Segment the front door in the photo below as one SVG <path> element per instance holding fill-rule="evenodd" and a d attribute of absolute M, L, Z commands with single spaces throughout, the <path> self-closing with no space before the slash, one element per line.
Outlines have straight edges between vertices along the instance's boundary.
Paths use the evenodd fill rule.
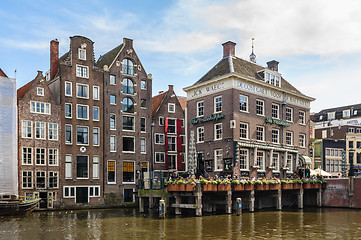
<path fill-rule="evenodd" d="M 88 203 L 88 187 L 76 187 L 76 203 Z"/>
<path fill-rule="evenodd" d="M 47 200 L 48 196 L 47 192 L 39 192 L 39 198 L 41 198 L 39 205 L 39 208 L 42 209 L 46 209 L 47 207 L 47 202 L 48 202 Z"/>

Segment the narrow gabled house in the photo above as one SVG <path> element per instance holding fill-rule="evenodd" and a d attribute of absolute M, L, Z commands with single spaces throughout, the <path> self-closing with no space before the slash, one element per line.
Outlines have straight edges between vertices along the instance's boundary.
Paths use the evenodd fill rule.
<path fill-rule="evenodd" d="M 37 77 L 17 90 L 18 108 L 18 169 L 19 195 L 29 197 L 41 198 L 39 205 L 39 209 L 51 209 L 60 205 L 61 190 L 60 185 L 60 174 L 61 170 L 64 166 L 59 160 L 61 145 L 61 131 L 60 106 L 56 103 L 55 99 L 46 82 L 41 71 L 38 71 Z"/>
<path fill-rule="evenodd" d="M 115 206 L 136 201 L 135 200 L 138 181 L 142 176 L 149 171 L 149 166 L 151 150 L 151 108 L 152 78 L 150 73 L 148 76 L 133 47 L 133 40 L 124 38 L 123 43 L 102 56 L 97 61 L 98 68 L 103 70 L 104 100 L 104 191 L 105 205 Z"/>
<path fill-rule="evenodd" d="M 153 97 L 152 104 L 152 121 L 154 124 L 154 168 L 155 172 L 160 170 L 172 172 L 175 171 L 186 171 L 185 152 L 185 145 L 186 141 L 185 134 L 185 110 L 187 103 L 185 97 L 179 97 L 174 93 L 173 85 L 169 85 L 168 91 L 159 94 Z"/>

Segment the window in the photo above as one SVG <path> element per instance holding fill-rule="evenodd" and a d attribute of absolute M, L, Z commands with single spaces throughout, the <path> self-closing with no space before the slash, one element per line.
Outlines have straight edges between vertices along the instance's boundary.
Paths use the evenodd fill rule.
<path fill-rule="evenodd" d="M 37 95 L 40 96 L 44 96 L 44 88 L 38 87 L 37 88 Z"/>
<path fill-rule="evenodd" d="M 107 163 L 108 167 L 107 165 L 107 176 L 108 174 L 107 178 L 107 182 L 108 184 L 115 183 L 116 183 L 116 178 L 115 171 L 116 165 L 114 160 L 108 160 Z"/>
<path fill-rule="evenodd" d="M 88 72 L 88 67 L 86 66 L 76 65 L 76 76 L 79 77 L 83 78 L 87 78 L 89 77 Z"/>
<path fill-rule="evenodd" d="M 77 156 L 77 178 L 88 178 L 88 156 Z"/>
<path fill-rule="evenodd" d="M 303 111 L 299 111 L 299 124 L 304 125 L 306 124 L 305 116 L 305 112 Z"/>
<path fill-rule="evenodd" d="M 275 81 L 275 75 L 272 75 L 271 73 L 271 77 L 270 84 L 274 85 L 275 83 L 274 79 Z"/>
<path fill-rule="evenodd" d="M 275 83 L 278 88 L 280 85 L 280 78 L 281 77 L 277 76 L 275 77 L 276 81 Z"/>
<path fill-rule="evenodd" d="M 202 100 L 201 102 L 197 102 L 197 117 L 205 116 L 204 115 L 204 103 Z"/>
<path fill-rule="evenodd" d="M 146 153 L 146 139 L 145 138 L 141 138 L 140 145 L 141 153 Z"/>
<path fill-rule="evenodd" d="M 286 111 L 285 116 L 286 121 L 293 122 L 293 109 L 288 107 L 286 107 Z"/>
<path fill-rule="evenodd" d="M 243 170 L 248 170 L 248 149 L 239 149 L 240 163 L 240 169 Z"/>
<path fill-rule="evenodd" d="M 155 162 L 158 163 L 164 163 L 165 161 L 165 154 L 162 152 L 156 152 L 155 155 Z"/>
<path fill-rule="evenodd" d="M 50 111 L 50 107 L 51 107 L 50 103 L 46 103 L 40 102 L 30 101 L 30 111 L 31 113 L 46 114 L 48 115 L 51 114 Z"/>
<path fill-rule="evenodd" d="M 75 196 L 75 187 L 68 187 L 64 186 L 64 198 L 74 198 Z"/>
<path fill-rule="evenodd" d="M 48 123 L 48 139 L 51 140 L 58 140 L 58 124 L 56 123 Z"/>
<path fill-rule="evenodd" d="M 279 142 L 279 130 L 277 129 L 272 129 L 272 143 L 274 143 L 278 144 Z"/>
<path fill-rule="evenodd" d="M 115 135 L 111 135 L 110 138 L 110 152 L 116 152 L 116 137 Z"/>
<path fill-rule="evenodd" d="M 65 103 L 65 118 L 72 118 L 72 104 L 70 103 Z"/>
<path fill-rule="evenodd" d="M 22 165 L 31 165 L 33 164 L 32 159 L 32 148 L 30 147 L 23 147 L 22 150 Z"/>
<path fill-rule="evenodd" d="M 248 97 L 246 96 L 240 95 L 239 97 L 240 111 L 244 112 L 248 112 Z"/>
<path fill-rule="evenodd" d="M 275 171 L 279 171 L 279 153 L 275 153 L 275 151 L 272 155 L 272 166 L 274 170 Z"/>
<path fill-rule="evenodd" d="M 301 147 L 305 147 L 306 145 L 305 140 L 306 142 L 306 139 L 305 134 L 299 134 L 299 146 Z"/>
<path fill-rule="evenodd" d="M 181 145 L 185 145 L 185 135 L 184 135 L 179 136 L 181 137 Z"/>
<path fill-rule="evenodd" d="M 88 110 L 89 106 L 85 105 L 83 105 L 77 104 L 77 119 L 87 120 L 89 119 Z"/>
<path fill-rule="evenodd" d="M 172 151 L 175 152 L 177 150 L 176 145 L 176 137 L 168 137 L 168 151 Z"/>
<path fill-rule="evenodd" d="M 58 172 L 52 171 L 50 171 L 48 172 L 49 176 L 49 188 L 56 188 L 60 187 L 58 185 L 59 180 L 58 179 Z"/>
<path fill-rule="evenodd" d="M 350 116 L 350 109 L 346 110 L 343 110 L 343 118 L 349 118 Z"/>
<path fill-rule="evenodd" d="M 72 155 L 65 155 L 65 178 L 67 179 L 71 179 L 72 177 Z"/>
<path fill-rule="evenodd" d="M 77 126 L 77 144 L 81 144 L 85 145 L 89 144 L 89 140 L 88 127 L 81 126 Z"/>
<path fill-rule="evenodd" d="M 289 171 L 292 171 L 292 154 L 287 154 L 286 167 L 287 169 L 288 167 Z"/>
<path fill-rule="evenodd" d="M 38 189 L 42 189 L 46 188 L 46 172 L 44 171 L 37 171 L 36 174 L 36 188 Z"/>
<path fill-rule="evenodd" d="M 141 119 L 141 123 L 140 126 L 141 132 L 146 132 L 146 118 L 142 117 Z"/>
<path fill-rule="evenodd" d="M 142 90 L 146 90 L 146 81 L 145 80 L 141 80 L 141 85 L 140 86 Z"/>
<path fill-rule="evenodd" d="M 29 189 L 33 188 L 32 183 L 32 171 L 22 171 L 22 188 L 25 189 Z"/>
<path fill-rule="evenodd" d="M 134 125 L 135 127 L 134 121 L 134 117 L 128 116 L 123 116 L 122 118 L 123 120 L 122 125 L 122 129 L 128 131 L 134 131 Z"/>
<path fill-rule="evenodd" d="M 217 113 L 222 111 L 222 96 L 217 96 L 219 97 L 215 97 L 214 100 L 214 113 Z"/>
<path fill-rule="evenodd" d="M 164 117 L 159 117 L 159 126 L 164 126 L 165 122 L 165 121 Z"/>
<path fill-rule="evenodd" d="M 265 79 L 266 83 L 269 83 L 270 81 L 270 74 L 266 72 L 265 77 L 266 75 Z"/>
<path fill-rule="evenodd" d="M 322 138 L 327 138 L 327 130 L 322 130 Z"/>
<path fill-rule="evenodd" d="M 116 76 L 111 74 L 110 75 L 110 85 L 116 85 Z"/>
<path fill-rule="evenodd" d="M 205 142 L 204 141 L 204 127 L 202 126 L 203 127 L 198 127 L 197 130 L 197 143 Z"/>
<path fill-rule="evenodd" d="M 100 133 L 100 129 L 98 127 L 94 127 L 93 130 L 93 146 L 99 146 L 100 142 L 100 135 L 99 137 Z"/>
<path fill-rule="evenodd" d="M 259 168 L 259 170 L 264 171 L 265 169 L 265 152 L 263 151 L 257 151 L 257 155 L 256 164 Z"/>
<path fill-rule="evenodd" d="M 133 62 L 129 59 L 123 59 L 122 64 L 122 72 L 123 74 L 134 75 L 134 66 Z"/>
<path fill-rule="evenodd" d="M 280 118 L 279 111 L 279 105 L 277 104 L 272 104 L 272 118 L 280 119 L 278 118 Z"/>
<path fill-rule="evenodd" d="M 65 80 L 65 96 L 72 96 L 72 83 L 70 82 L 66 82 Z"/>
<path fill-rule="evenodd" d="M 71 144 L 72 142 L 72 125 L 65 125 L 65 143 L 67 144 Z"/>
<path fill-rule="evenodd" d="M 95 100 L 99 100 L 100 98 L 100 93 L 99 86 L 93 86 L 93 99 Z"/>
<path fill-rule="evenodd" d="M 349 148 L 352 148 L 353 150 L 354 146 L 354 141 L 349 141 Z"/>
<path fill-rule="evenodd" d="M 116 115 L 114 114 L 110 114 L 110 130 L 115 130 L 116 128 Z"/>
<path fill-rule="evenodd" d="M 168 159 L 169 165 L 168 169 L 176 169 L 177 167 L 176 163 L 177 165 L 177 162 L 176 155 L 168 155 Z"/>
<path fill-rule="evenodd" d="M 329 112 L 328 115 L 328 120 L 334 120 L 335 118 L 335 112 Z"/>
<path fill-rule="evenodd" d="M 50 148 L 48 150 L 48 164 L 51 166 L 58 166 L 58 149 L 54 149 Z"/>
<path fill-rule="evenodd" d="M 134 104 L 132 99 L 130 98 L 124 98 L 122 104 L 123 104 L 122 109 L 123 112 L 130 113 L 134 113 Z"/>
<path fill-rule="evenodd" d="M 214 140 L 218 140 L 222 139 L 222 123 L 217 123 L 219 124 L 214 124 Z"/>
<path fill-rule="evenodd" d="M 93 120 L 95 121 L 99 121 L 99 107 L 93 106 Z"/>
<path fill-rule="evenodd" d="M 38 139 L 44 139 L 46 138 L 45 133 L 45 122 L 35 122 L 35 138 Z"/>
<path fill-rule="evenodd" d="M 123 164 L 123 182 L 126 183 L 134 183 L 135 181 L 135 171 L 134 166 L 135 166 L 134 162 L 128 162 L 124 161 Z"/>
<path fill-rule="evenodd" d="M 293 132 L 286 131 L 286 145 L 293 145 Z"/>
<path fill-rule="evenodd" d="M 77 97 L 80 98 L 84 98 L 88 99 L 89 97 L 89 87 L 88 85 L 80 84 L 76 84 L 77 88 Z"/>
<path fill-rule="evenodd" d="M 110 97 L 110 104 L 112 105 L 116 105 L 116 96 L 111 94 Z"/>
<path fill-rule="evenodd" d="M 350 133 L 354 133 L 355 131 L 355 129 L 353 128 L 349 128 L 348 131 Z"/>
<path fill-rule="evenodd" d="M 262 126 L 257 126 L 256 131 L 256 137 L 257 141 L 264 141 L 265 139 L 264 132 L 265 134 L 264 127 Z"/>
<path fill-rule="evenodd" d="M 46 157 L 45 152 L 45 148 L 35 148 L 35 161 L 36 165 L 45 165 L 46 162 L 45 155 Z"/>
<path fill-rule="evenodd" d="M 164 144 L 164 134 L 155 133 L 155 144 Z"/>
<path fill-rule="evenodd" d="M 175 113 L 175 104 L 173 103 L 168 103 L 168 112 L 171 113 Z"/>
<path fill-rule="evenodd" d="M 215 151 L 214 149 L 214 153 L 215 167 L 215 171 L 222 171 L 223 169 L 223 153 L 222 149 L 216 149 Z"/>
<path fill-rule="evenodd" d="M 32 121 L 22 120 L 22 138 L 32 138 Z"/>
<path fill-rule="evenodd" d="M 123 137 L 123 152 L 134 152 L 135 144 L 135 142 L 134 137 Z"/>
<path fill-rule="evenodd" d="M 141 108 L 146 108 L 146 99 L 141 99 L 140 106 L 141 104 Z"/>
<path fill-rule="evenodd" d="M 241 121 L 240 126 L 240 139 L 248 139 L 248 123 L 242 123 Z"/>
<path fill-rule="evenodd" d="M 176 133 L 176 119 L 167 119 L 168 121 L 168 128 L 166 132 L 171 133 Z"/>
<path fill-rule="evenodd" d="M 122 92 L 125 94 L 129 94 L 133 95 L 134 93 L 134 85 L 132 80 L 128 78 L 124 78 L 126 79 L 123 79 L 122 84 Z"/>
<path fill-rule="evenodd" d="M 356 131 L 356 133 L 361 133 L 361 129 L 359 128 L 357 128 Z"/>
<path fill-rule="evenodd" d="M 99 179 L 99 156 L 93 156 L 93 179 Z"/>
<path fill-rule="evenodd" d="M 86 50 L 84 49 L 79 48 L 78 51 L 78 58 L 81 60 L 86 60 Z"/>
<path fill-rule="evenodd" d="M 259 115 L 265 116 L 264 115 L 264 101 L 262 100 L 258 100 L 257 98 L 256 103 L 256 114 Z"/>
<path fill-rule="evenodd" d="M 181 127 L 184 128 L 184 119 L 180 119 L 181 121 Z"/>

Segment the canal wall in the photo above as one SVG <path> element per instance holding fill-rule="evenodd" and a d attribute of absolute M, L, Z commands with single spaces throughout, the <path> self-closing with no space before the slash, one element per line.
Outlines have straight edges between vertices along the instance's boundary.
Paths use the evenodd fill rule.
<path fill-rule="evenodd" d="M 340 179 L 331 179 L 327 180 L 327 186 L 324 190 L 322 196 L 322 207 L 333 207 L 356 208 L 361 208 L 361 178 L 342 178 Z"/>

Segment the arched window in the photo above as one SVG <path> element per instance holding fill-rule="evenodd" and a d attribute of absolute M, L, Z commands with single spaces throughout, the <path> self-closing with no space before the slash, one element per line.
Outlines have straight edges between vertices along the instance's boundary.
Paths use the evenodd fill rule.
<path fill-rule="evenodd" d="M 131 79 L 125 78 L 124 80 L 123 78 L 122 84 L 123 90 L 121 91 L 125 94 L 132 94 L 133 96 L 134 92 L 134 85 Z"/>
<path fill-rule="evenodd" d="M 122 104 L 122 111 L 128 113 L 134 113 L 134 103 L 132 99 L 130 98 L 124 98 Z"/>
<path fill-rule="evenodd" d="M 134 75 L 134 66 L 133 62 L 129 59 L 123 59 L 122 64 L 122 72 L 123 74 Z"/>

